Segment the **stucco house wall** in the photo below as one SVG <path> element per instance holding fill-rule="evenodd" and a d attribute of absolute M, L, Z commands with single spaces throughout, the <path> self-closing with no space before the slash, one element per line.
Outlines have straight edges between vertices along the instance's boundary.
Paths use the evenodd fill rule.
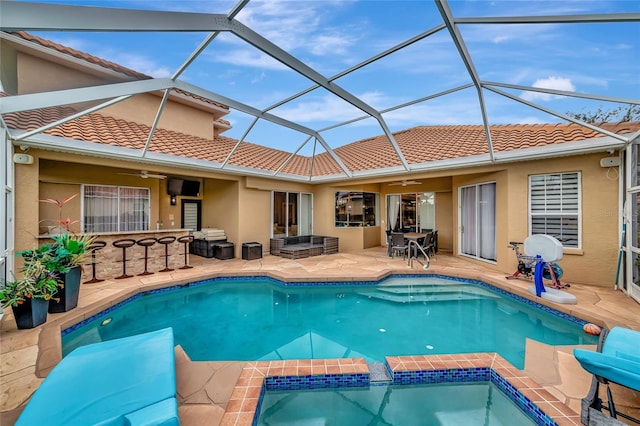
<path fill-rule="evenodd" d="M 25 94 L 117 83 L 132 80 L 131 78 L 125 80 L 103 75 L 96 75 L 37 57 L 21 52 L 17 52 L 17 94 Z M 213 121 L 227 113 L 221 108 L 211 105 L 196 107 L 195 99 L 188 105 L 189 99 L 184 94 L 180 103 L 175 99 L 165 105 L 158 124 L 159 127 L 210 139 L 214 136 Z M 160 106 L 163 93 L 159 92 L 154 94 L 139 94 L 131 98 L 105 108 L 101 110 L 102 114 L 130 121 L 147 124 L 152 123 Z M 98 104 L 101 102 L 70 105 L 78 111 Z M 7 48 L 11 45 L 4 43 L 2 48 Z M 109 100 L 105 98 L 102 102 Z"/>

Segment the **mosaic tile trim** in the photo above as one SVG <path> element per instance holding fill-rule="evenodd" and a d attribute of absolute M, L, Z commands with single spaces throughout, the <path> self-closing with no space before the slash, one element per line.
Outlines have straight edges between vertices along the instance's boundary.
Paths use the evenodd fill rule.
<path fill-rule="evenodd" d="M 504 394 L 510 399 L 524 412 L 539 425 L 550 426 L 554 426 L 558 424 L 545 413 L 535 404 L 531 401 L 509 382 L 495 371 L 491 369 L 490 376 L 491 382 Z"/>
<path fill-rule="evenodd" d="M 264 387 L 266 391 L 283 391 L 309 389 L 321 389 L 351 387 L 369 387 L 370 377 L 369 373 L 361 373 L 359 374 L 335 374 L 317 375 L 295 376 L 273 376 L 265 378 Z"/>
<path fill-rule="evenodd" d="M 469 382 L 482 382 L 489 381 L 491 376 L 491 369 L 487 368 L 472 368 L 468 369 L 453 369 L 431 370 L 405 371 L 397 371 L 393 373 L 393 384 L 401 385 L 416 384 L 458 383 Z"/>

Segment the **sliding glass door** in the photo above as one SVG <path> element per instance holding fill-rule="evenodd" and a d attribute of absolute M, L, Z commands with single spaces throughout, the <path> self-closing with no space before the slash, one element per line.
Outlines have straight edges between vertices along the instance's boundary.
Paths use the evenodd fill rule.
<path fill-rule="evenodd" d="M 496 261 L 496 204 L 495 197 L 496 183 L 486 183 L 461 188 L 459 193 L 460 229 L 459 241 L 460 253 L 480 259 Z"/>
<path fill-rule="evenodd" d="M 312 194 L 292 192 L 284 192 L 274 191 L 272 197 L 272 224 L 273 222 L 272 234 L 274 238 L 302 235 L 311 235 L 313 231 L 312 210 Z"/>
<path fill-rule="evenodd" d="M 420 232 L 426 229 L 435 229 L 435 193 L 431 192 L 423 193 L 393 194 L 387 195 L 387 228 L 394 231 L 407 232 Z"/>

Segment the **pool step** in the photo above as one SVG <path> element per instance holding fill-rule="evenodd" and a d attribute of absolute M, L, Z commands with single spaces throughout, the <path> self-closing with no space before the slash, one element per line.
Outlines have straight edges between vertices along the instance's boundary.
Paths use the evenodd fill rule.
<path fill-rule="evenodd" d="M 446 301 L 461 300 L 472 300 L 486 298 L 497 298 L 497 295 L 489 291 L 477 287 L 465 285 L 450 285 L 402 286 L 383 286 L 377 287 L 374 291 L 364 292 L 358 294 L 371 298 L 376 298 L 389 301 L 402 303 L 413 302 Z"/>
<path fill-rule="evenodd" d="M 370 298 L 375 298 L 388 301 L 401 303 L 412 302 L 433 302 L 442 301 L 465 300 L 474 300 L 486 297 L 475 294 L 467 294 L 458 292 L 433 294 L 391 294 L 379 291 L 373 291 L 371 292 L 359 292 L 360 295 Z"/>
<path fill-rule="evenodd" d="M 367 363 L 370 373 L 370 383 L 373 384 L 392 383 L 392 378 L 389 372 L 386 367 L 386 364 L 381 362 L 370 362 Z"/>

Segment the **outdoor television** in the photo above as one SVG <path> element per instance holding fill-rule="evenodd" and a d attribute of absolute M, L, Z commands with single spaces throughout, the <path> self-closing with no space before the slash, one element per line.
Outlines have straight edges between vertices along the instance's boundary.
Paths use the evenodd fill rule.
<path fill-rule="evenodd" d="M 169 178 L 167 185 L 167 189 L 168 195 L 175 196 L 181 195 L 182 196 L 199 196 L 200 185 L 200 181 L 195 181 L 176 178 Z"/>
<path fill-rule="evenodd" d="M 200 182 L 198 181 L 184 180 L 182 186 L 181 194 L 179 195 L 188 196 L 198 196 L 199 194 L 200 186 Z"/>
<path fill-rule="evenodd" d="M 173 196 L 181 195 L 184 179 L 170 178 L 169 179 L 167 183 L 167 191 L 168 195 Z"/>

